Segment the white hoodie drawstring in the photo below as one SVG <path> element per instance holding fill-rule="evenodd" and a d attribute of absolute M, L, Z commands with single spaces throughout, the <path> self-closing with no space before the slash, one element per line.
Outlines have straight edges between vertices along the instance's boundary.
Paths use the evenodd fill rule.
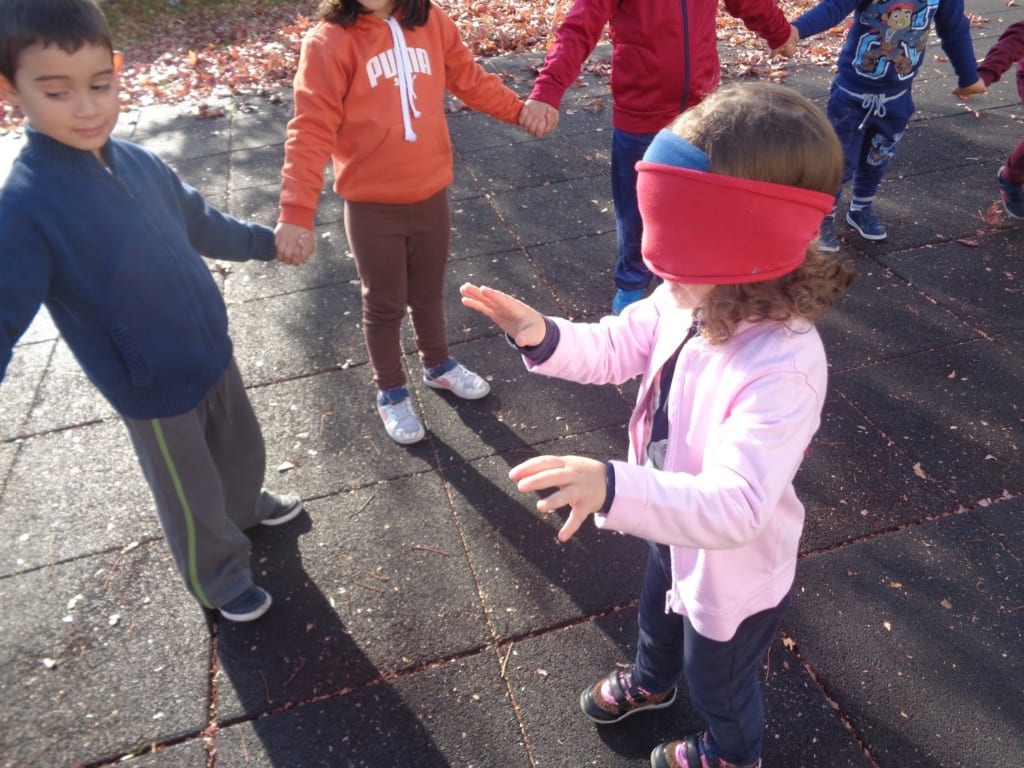
<path fill-rule="evenodd" d="M 858 93 L 849 90 L 841 86 L 837 86 L 841 90 L 852 96 L 861 100 L 861 107 L 867 111 L 857 130 L 862 130 L 867 121 L 872 115 L 876 115 L 880 118 L 884 118 L 887 112 L 886 103 L 898 99 L 908 92 L 906 88 L 895 94 L 863 93 Z"/>
<path fill-rule="evenodd" d="M 417 140 L 417 136 L 412 127 L 412 117 L 419 118 L 421 114 L 415 107 L 416 95 L 414 89 L 413 78 L 408 59 L 408 51 L 400 24 L 392 16 L 386 20 L 390 28 L 394 44 L 394 53 L 402 110 L 404 128 L 406 141 L 413 142 Z"/>

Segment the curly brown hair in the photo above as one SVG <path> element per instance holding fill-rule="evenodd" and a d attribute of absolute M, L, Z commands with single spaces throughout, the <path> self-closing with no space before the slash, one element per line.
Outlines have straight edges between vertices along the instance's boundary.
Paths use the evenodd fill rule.
<path fill-rule="evenodd" d="M 817 105 L 790 88 L 768 82 L 744 82 L 725 85 L 674 120 L 668 128 L 707 154 L 710 172 L 809 189 L 835 195 L 840 187 L 843 168 L 842 149 L 831 125 Z M 785 323 L 797 317 L 814 323 L 823 317 L 845 292 L 855 275 L 846 261 L 819 251 L 813 241 L 801 266 L 784 276 L 767 281 L 714 286 L 700 307 L 703 338 L 716 345 L 730 340 L 739 322 L 769 320 Z"/>

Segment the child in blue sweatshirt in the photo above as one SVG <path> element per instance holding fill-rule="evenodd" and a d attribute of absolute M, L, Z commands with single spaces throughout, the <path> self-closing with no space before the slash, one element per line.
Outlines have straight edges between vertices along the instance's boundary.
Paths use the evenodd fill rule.
<path fill-rule="evenodd" d="M 0 95 L 27 116 L 26 143 L 0 192 L 0 381 L 4 377 L 15 344 L 43 304 L 90 380 L 123 418 L 154 500 L 167 543 L 187 587 L 201 604 L 234 621 L 253 621 L 269 609 L 272 597 L 252 581 L 246 527 L 286 523 L 303 511 L 301 499 L 276 496 L 262 489 L 266 457 L 262 435 L 234 360 L 224 301 L 200 253 L 226 260 L 272 259 L 277 254 L 272 229 L 241 222 L 216 210 L 152 153 L 111 136 L 119 114 L 118 87 L 120 56 L 113 51 L 107 23 L 95 0 L 0 0 Z"/>
<path fill-rule="evenodd" d="M 793 21 L 792 43 L 835 27 L 853 12 L 851 25 L 838 60 L 838 70 L 830 90 L 826 112 L 843 146 L 845 162 L 843 184 L 852 179 L 852 191 L 846 222 L 868 241 L 885 240 L 886 228 L 873 206 L 875 195 L 915 108 L 910 89 L 924 59 L 927 39 L 933 25 L 958 78 L 958 91 L 965 96 L 986 91 L 979 76 L 963 0 L 824 0 Z M 841 246 L 835 232 L 835 209 L 822 223 L 818 247 L 825 252 L 837 252 Z"/>

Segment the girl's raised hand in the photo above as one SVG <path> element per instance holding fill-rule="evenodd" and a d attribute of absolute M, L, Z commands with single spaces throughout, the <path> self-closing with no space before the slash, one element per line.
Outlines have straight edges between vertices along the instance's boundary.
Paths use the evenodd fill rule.
<path fill-rule="evenodd" d="M 543 315 L 528 305 L 498 290 L 466 283 L 460 287 L 461 301 L 467 307 L 485 315 L 503 330 L 519 347 L 529 347 L 538 345 L 543 341 L 546 334 L 546 323 Z"/>
<path fill-rule="evenodd" d="M 600 510 L 605 503 L 606 493 L 606 466 L 604 462 L 577 456 L 539 456 L 513 467 L 509 472 L 510 479 L 516 482 L 519 492 L 534 492 L 557 487 L 555 492 L 537 501 L 536 506 L 539 512 L 548 513 L 564 506 L 570 506 L 570 515 L 557 534 L 558 541 L 565 543 L 574 535 L 588 516 Z"/>

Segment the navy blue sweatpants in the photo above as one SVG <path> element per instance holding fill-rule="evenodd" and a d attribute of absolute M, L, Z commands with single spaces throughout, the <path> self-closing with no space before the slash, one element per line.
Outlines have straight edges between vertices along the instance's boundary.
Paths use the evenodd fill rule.
<path fill-rule="evenodd" d="M 777 606 L 750 616 L 741 623 L 732 639 L 723 643 L 699 635 L 687 617 L 665 611 L 666 594 L 671 587 L 669 547 L 651 542 L 646 573 L 639 603 L 639 636 L 633 681 L 651 692 L 665 691 L 675 686 L 681 676 L 685 676 L 691 702 L 708 726 L 707 745 L 714 756 L 738 765 L 754 764 L 760 759 L 765 717 L 759 677 L 767 651 L 777 634 L 791 600 L 789 595 Z"/>
<path fill-rule="evenodd" d="M 878 110 L 867 104 L 862 96 L 849 93 L 833 81 L 827 105 L 827 115 L 842 145 L 844 156 L 843 186 L 852 179 L 852 199 L 870 201 L 875 195 L 915 108 L 908 82 L 905 94 L 885 103 Z"/>

